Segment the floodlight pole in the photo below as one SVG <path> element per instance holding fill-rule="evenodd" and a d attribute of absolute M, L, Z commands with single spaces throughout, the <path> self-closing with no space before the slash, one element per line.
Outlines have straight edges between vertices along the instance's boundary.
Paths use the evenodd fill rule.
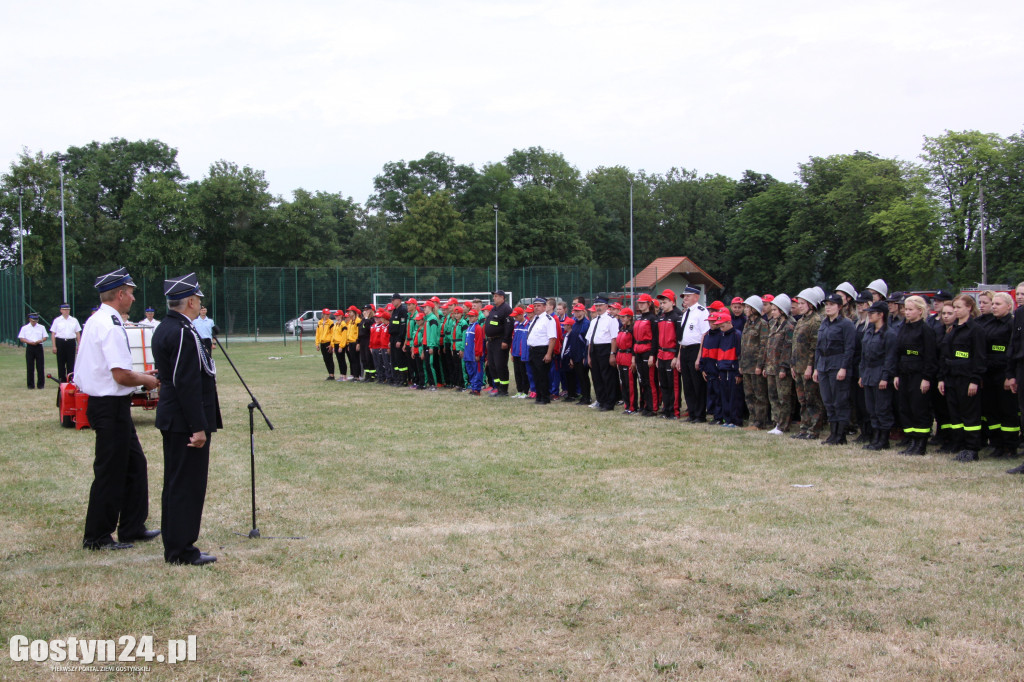
<path fill-rule="evenodd" d="M 24 192 L 24 188 L 19 187 L 17 191 L 19 199 L 19 241 L 20 261 L 21 277 L 22 305 L 22 316 L 23 318 L 27 308 L 26 301 L 24 263 L 23 225 L 22 199 Z"/>
<path fill-rule="evenodd" d="M 631 305 L 635 306 L 635 288 L 634 257 L 633 228 L 633 182 L 630 178 L 630 297 Z"/>
<path fill-rule="evenodd" d="M 67 159 L 62 156 L 58 156 L 58 163 L 60 174 L 60 186 L 61 208 L 60 212 L 61 218 L 61 236 L 62 256 L 63 278 L 63 301 L 68 301 L 67 280 L 66 253 L 66 238 L 65 219 L 64 196 L 64 165 Z"/>
<path fill-rule="evenodd" d="M 495 218 L 495 290 L 499 289 L 498 282 L 498 211 L 499 209 L 498 204 L 494 204 L 493 207 Z"/>

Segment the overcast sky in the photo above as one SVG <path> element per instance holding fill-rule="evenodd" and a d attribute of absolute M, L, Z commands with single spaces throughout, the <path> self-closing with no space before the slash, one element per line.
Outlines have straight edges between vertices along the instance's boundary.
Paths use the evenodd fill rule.
<path fill-rule="evenodd" d="M 924 136 L 968 128 L 1008 135 L 1024 131 L 1024 3 L 1017 1 L 762 1 L 504 2 L 440 0 L 429 2 L 218 1 L 194 2 L 6 2 L 0 15 L 3 98 L 0 161 L 5 172 L 24 148 L 47 153 L 114 137 L 160 140 L 178 150 L 181 169 L 196 180 L 219 158 L 265 171 L 272 192 L 289 199 L 294 188 L 342 193 L 364 203 L 383 164 L 436 151 L 477 167 L 502 160 L 512 149 L 536 146 L 559 152 L 582 171 L 615 164 L 659 174 L 674 166 L 738 177 L 748 168 L 789 181 L 807 157 L 865 150 L 889 157 L 916 159 Z"/>

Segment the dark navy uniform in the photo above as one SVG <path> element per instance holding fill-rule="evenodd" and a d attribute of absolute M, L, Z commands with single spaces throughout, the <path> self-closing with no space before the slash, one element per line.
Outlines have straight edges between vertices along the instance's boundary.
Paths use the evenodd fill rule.
<path fill-rule="evenodd" d="M 165 468 L 162 501 L 162 523 L 165 560 L 172 563 L 194 563 L 202 555 L 194 543 L 198 539 L 207 485 L 211 433 L 222 427 L 215 377 L 216 369 L 189 318 L 175 310 L 171 309 L 155 332 L 152 341 L 154 361 L 161 384 L 155 424 L 163 436 Z M 206 441 L 202 447 L 189 447 L 191 435 L 198 432 L 206 432 Z"/>
<path fill-rule="evenodd" d="M 985 333 L 975 320 L 968 318 L 965 322 L 956 324 L 944 337 L 939 348 L 939 379 L 944 382 L 944 392 L 950 412 L 952 440 L 960 451 L 958 461 L 972 461 L 977 459 L 977 452 L 982 447 L 981 430 L 981 404 L 980 395 L 968 396 L 969 385 L 973 383 L 980 389 L 986 369 Z"/>
<path fill-rule="evenodd" d="M 483 325 L 486 340 L 487 364 L 494 379 L 498 395 L 507 396 L 509 384 L 508 362 L 514 328 L 514 321 L 511 315 L 512 310 L 507 301 L 493 308 L 485 319 Z M 502 349 L 502 343 L 507 346 Z"/>

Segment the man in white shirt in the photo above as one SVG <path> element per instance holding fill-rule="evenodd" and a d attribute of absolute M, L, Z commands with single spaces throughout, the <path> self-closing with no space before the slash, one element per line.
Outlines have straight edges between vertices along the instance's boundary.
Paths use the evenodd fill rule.
<path fill-rule="evenodd" d="M 44 357 L 42 346 L 47 337 L 45 328 L 38 324 L 38 314 L 30 313 L 28 317 L 28 323 L 21 328 L 18 334 L 19 341 L 25 344 L 26 349 L 27 389 L 45 389 Z M 34 372 L 36 376 L 34 382 Z"/>
<path fill-rule="evenodd" d="M 159 535 L 160 530 L 147 530 L 145 524 L 148 514 L 148 488 L 147 465 L 131 415 L 131 395 L 140 385 L 150 391 L 159 385 L 155 375 L 135 372 L 129 342 L 122 321 L 134 301 L 134 282 L 124 267 L 97 278 L 94 285 L 100 295 L 101 309 L 87 320 L 75 366 L 75 381 L 80 390 L 89 396 L 86 416 L 96 435 L 94 470 L 95 476 L 90 493 L 82 548 L 90 550 L 117 550 L 131 548 L 133 541 L 148 541 Z M 117 530 L 118 542 L 111 536 Z"/>
<path fill-rule="evenodd" d="M 684 308 L 681 321 L 679 350 L 676 365 L 681 377 L 683 391 L 689 413 L 688 422 L 702 422 L 706 421 L 707 384 L 699 368 L 701 346 L 704 336 L 711 329 L 708 321 L 709 311 L 699 304 L 700 290 L 689 286 L 684 289 L 683 296 Z"/>
<path fill-rule="evenodd" d="M 619 330 L 619 324 L 617 318 L 608 314 L 608 295 L 601 293 L 594 300 L 595 314 L 587 331 L 588 351 L 588 363 L 591 369 L 597 406 L 600 411 L 612 411 L 616 405 L 615 388 L 617 384 L 617 372 L 611 361 L 614 343 Z"/>
<path fill-rule="evenodd" d="M 536 404 L 550 404 L 550 388 L 549 371 L 558 338 L 558 330 L 557 321 L 546 309 L 547 299 L 538 296 L 534 301 L 534 308 L 537 313 L 529 323 L 526 342 L 529 350 L 529 356 L 534 378 L 536 397 Z"/>
<path fill-rule="evenodd" d="M 154 318 L 155 309 L 151 306 L 145 308 L 145 318 L 136 323 L 138 326 L 147 327 L 154 329 L 161 323 Z"/>
<path fill-rule="evenodd" d="M 54 319 L 50 328 L 52 339 L 52 353 L 56 355 L 59 381 L 63 383 L 67 381 L 67 377 L 73 370 L 77 346 L 80 340 L 82 328 L 77 319 L 70 315 L 70 305 L 65 302 L 60 305 L 60 316 Z"/>

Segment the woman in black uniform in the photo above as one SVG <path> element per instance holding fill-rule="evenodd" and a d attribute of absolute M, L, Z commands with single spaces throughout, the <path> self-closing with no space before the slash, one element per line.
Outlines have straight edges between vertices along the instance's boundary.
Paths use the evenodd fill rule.
<path fill-rule="evenodd" d="M 897 373 L 894 383 L 898 392 L 904 433 L 909 444 L 899 454 L 916 455 L 926 455 L 927 442 L 931 434 L 932 420 L 929 391 L 938 371 L 937 341 L 934 331 L 926 324 L 927 304 L 921 296 L 911 296 L 904 301 L 905 322 L 899 329 L 897 337 Z"/>
<path fill-rule="evenodd" d="M 867 413 L 873 435 L 871 442 L 862 449 L 875 451 L 889 449 L 889 432 L 893 425 L 893 418 L 889 385 L 896 372 L 896 354 L 897 342 L 896 333 L 886 325 L 888 308 L 884 302 L 875 302 L 868 309 L 868 320 L 870 324 L 862 334 L 859 373 L 859 386 L 863 389 Z"/>
<path fill-rule="evenodd" d="M 1007 355 L 1012 329 L 1012 299 L 1004 291 L 992 295 L 989 305 L 990 315 L 979 317 L 978 322 L 985 332 L 986 344 L 987 370 L 983 379 L 981 397 L 981 408 L 983 427 L 987 431 L 989 441 L 995 449 L 991 457 L 1015 456 L 1020 431 L 1016 396 L 1006 387 Z"/>
<path fill-rule="evenodd" d="M 981 404 L 979 389 L 986 369 L 985 338 L 984 330 L 975 322 L 978 312 L 976 301 L 969 295 L 961 294 L 953 300 L 953 310 L 955 321 L 951 329 L 943 338 L 939 347 L 939 390 L 946 398 L 950 413 L 953 443 L 960 449 L 955 461 L 964 462 L 977 461 L 982 442 L 981 435 Z"/>

